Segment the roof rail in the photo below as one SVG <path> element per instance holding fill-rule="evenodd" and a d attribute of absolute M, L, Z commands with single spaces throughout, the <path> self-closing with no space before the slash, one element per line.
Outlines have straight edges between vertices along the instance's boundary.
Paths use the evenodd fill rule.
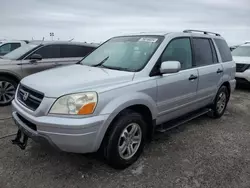
<path fill-rule="evenodd" d="M 243 44 L 250 44 L 250 41 L 248 41 Z"/>
<path fill-rule="evenodd" d="M 214 34 L 216 36 L 222 36 L 220 34 L 212 32 L 199 30 L 185 30 L 182 32 L 186 33 L 199 32 L 205 34 Z"/>

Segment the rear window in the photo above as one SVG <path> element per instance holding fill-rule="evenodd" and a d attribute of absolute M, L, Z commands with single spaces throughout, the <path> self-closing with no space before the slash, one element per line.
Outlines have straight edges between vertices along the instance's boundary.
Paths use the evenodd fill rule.
<path fill-rule="evenodd" d="M 214 39 L 215 42 L 219 50 L 222 60 L 222 62 L 225 62 L 232 61 L 232 55 L 230 49 L 225 40 L 219 39 Z"/>
<path fill-rule="evenodd" d="M 19 43 L 12 43 L 11 46 L 11 51 L 12 51 L 20 47 L 22 45 Z"/>

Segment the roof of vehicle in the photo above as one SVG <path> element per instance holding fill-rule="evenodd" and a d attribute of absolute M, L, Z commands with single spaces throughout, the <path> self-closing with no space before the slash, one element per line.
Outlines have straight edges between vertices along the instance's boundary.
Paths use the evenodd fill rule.
<path fill-rule="evenodd" d="M 23 40 L 1 40 L 0 42 L 1 44 L 10 43 L 18 43 L 16 42 L 21 43 L 19 42 L 23 43 L 26 42 L 24 43 L 29 43 L 27 41 Z"/>
<path fill-rule="evenodd" d="M 63 44 L 70 45 L 68 44 L 73 45 L 71 44 L 76 45 L 86 46 L 93 47 L 98 47 L 98 44 L 92 43 L 79 42 L 65 41 L 29 41 L 29 44 L 37 44 L 35 45 L 44 44 L 48 45 L 55 44 L 53 45 L 58 44 Z"/>
<path fill-rule="evenodd" d="M 195 36 L 200 37 L 217 38 L 222 38 L 220 34 L 212 32 L 207 31 L 193 30 L 185 30 L 182 32 L 167 32 L 161 31 L 151 32 L 147 32 L 133 33 L 126 35 L 122 35 L 125 36 L 143 36 L 147 35 L 150 36 L 150 35 L 155 36 L 165 36 L 169 35 L 182 36 Z"/>

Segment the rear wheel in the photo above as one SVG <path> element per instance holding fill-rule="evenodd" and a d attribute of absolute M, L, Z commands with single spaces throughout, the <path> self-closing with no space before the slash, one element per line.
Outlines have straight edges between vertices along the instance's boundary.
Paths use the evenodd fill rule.
<path fill-rule="evenodd" d="M 119 169 L 123 169 L 134 163 L 139 157 L 143 151 L 144 146 L 146 137 L 147 126 L 142 116 L 138 113 L 130 110 L 126 110 L 112 123 L 112 128 L 106 138 L 106 141 L 104 145 L 104 154 L 108 164 L 114 168 Z"/>
<path fill-rule="evenodd" d="M 0 106 L 5 106 L 10 105 L 12 100 L 13 100 L 15 96 L 15 92 L 18 84 L 14 80 L 4 77 L 0 77 Z"/>
<path fill-rule="evenodd" d="M 218 91 L 213 104 L 212 105 L 211 110 L 212 108 L 211 114 L 210 112 L 210 117 L 216 118 L 220 118 L 224 113 L 226 109 L 228 102 L 229 98 L 229 94 L 228 90 L 226 86 L 222 86 Z"/>

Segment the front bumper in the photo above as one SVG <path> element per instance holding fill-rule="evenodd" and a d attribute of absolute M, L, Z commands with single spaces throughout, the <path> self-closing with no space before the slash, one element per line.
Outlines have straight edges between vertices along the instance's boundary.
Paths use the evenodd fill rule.
<path fill-rule="evenodd" d="M 100 142 L 99 134 L 103 127 L 106 122 L 108 115 L 104 115 L 85 118 L 72 118 L 62 117 L 44 116 L 36 117 L 25 111 L 14 99 L 12 103 L 13 111 L 12 116 L 17 125 L 26 135 L 32 139 L 37 142 L 44 143 L 48 143 L 53 146 L 63 151 L 69 152 L 80 153 L 88 153 L 97 151 L 99 147 Z"/>
<path fill-rule="evenodd" d="M 250 81 L 250 70 L 249 69 L 243 72 L 236 72 L 236 73 L 235 77 L 237 78 L 241 78 L 247 80 L 249 83 Z"/>

